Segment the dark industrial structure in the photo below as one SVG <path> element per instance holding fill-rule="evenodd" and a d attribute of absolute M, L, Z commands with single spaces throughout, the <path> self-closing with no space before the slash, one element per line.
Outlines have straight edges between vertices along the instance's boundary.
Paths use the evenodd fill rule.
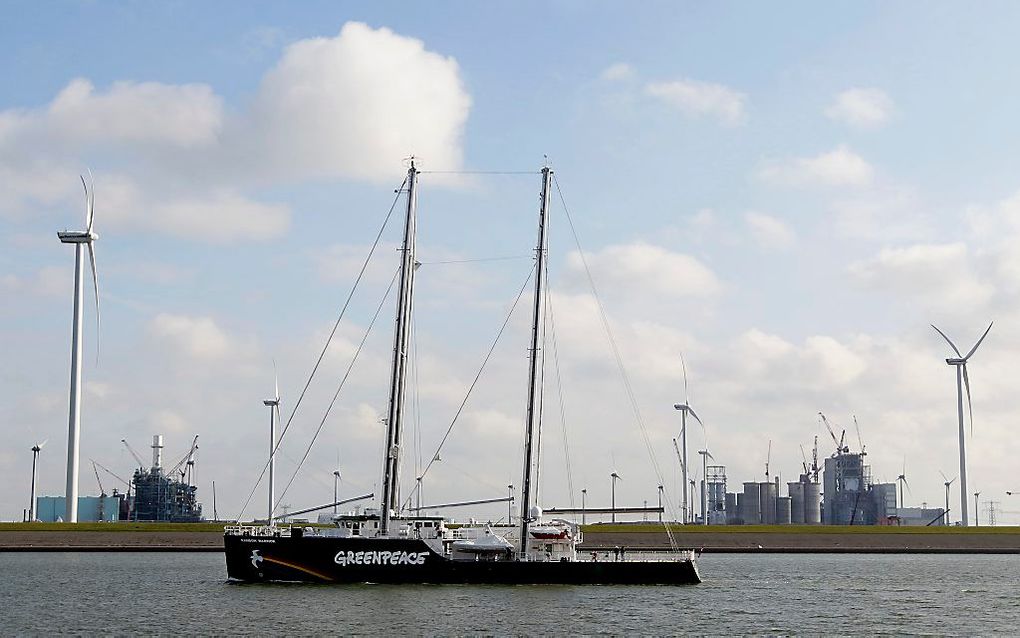
<path fill-rule="evenodd" d="M 150 469 L 139 468 L 135 470 L 132 480 L 134 496 L 130 520 L 136 521 L 183 522 L 198 522 L 202 520 L 202 506 L 197 501 L 197 487 L 192 484 L 195 453 L 198 447 L 196 436 L 188 453 L 174 466 L 165 470 L 162 466 L 162 435 L 155 435 L 153 439 L 153 463 Z"/>

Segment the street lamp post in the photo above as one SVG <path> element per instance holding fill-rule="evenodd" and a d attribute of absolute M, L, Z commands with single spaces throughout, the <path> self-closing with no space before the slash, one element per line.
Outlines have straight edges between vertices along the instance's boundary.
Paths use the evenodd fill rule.
<path fill-rule="evenodd" d="M 514 488 L 513 484 L 508 484 L 508 498 L 509 496 L 508 505 L 508 525 L 513 525 L 512 518 L 513 496 L 513 492 Z"/>
<path fill-rule="evenodd" d="M 581 490 L 582 510 L 582 525 L 586 524 L 586 495 L 587 491 L 585 487 Z"/>

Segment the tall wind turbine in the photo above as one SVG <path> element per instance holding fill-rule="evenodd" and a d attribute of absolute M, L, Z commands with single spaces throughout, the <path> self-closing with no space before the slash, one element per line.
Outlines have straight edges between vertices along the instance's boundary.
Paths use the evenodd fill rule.
<path fill-rule="evenodd" d="M 674 408 L 681 412 L 682 418 L 681 437 L 681 468 L 684 487 L 684 491 L 682 499 L 682 512 L 683 522 L 686 523 L 693 517 L 689 517 L 690 511 L 693 507 L 693 498 L 688 503 L 687 489 L 688 481 L 687 434 L 686 430 L 688 412 L 704 429 L 704 426 L 701 420 L 689 405 L 688 386 L 686 368 L 682 353 L 680 359 L 682 367 L 684 379 L 684 402 L 674 404 Z"/>
<path fill-rule="evenodd" d="M 615 492 L 615 488 L 617 480 L 623 480 L 615 471 L 611 473 L 611 479 L 612 485 L 611 494 L 612 518 L 611 520 L 614 524 L 616 521 L 616 513 Z"/>
<path fill-rule="evenodd" d="M 968 515 L 965 434 L 964 422 L 963 391 L 966 387 L 967 402 L 971 423 L 971 430 L 973 430 L 973 418 L 969 377 L 967 371 L 967 363 L 986 337 L 992 327 L 993 321 L 965 357 L 956 346 L 940 329 L 933 325 L 931 326 L 950 346 L 957 356 L 956 358 L 946 358 L 946 364 L 956 367 L 957 378 L 959 437 L 960 470 L 961 510 L 961 522 L 964 527 L 968 526 Z"/>
<path fill-rule="evenodd" d="M 708 514 L 708 497 L 707 474 L 707 461 L 710 457 L 714 460 L 706 445 L 706 449 L 697 451 L 703 457 L 703 474 L 701 496 L 701 506 L 703 518 L 703 525 L 709 525 Z"/>
<path fill-rule="evenodd" d="M 946 490 L 945 505 L 945 509 L 944 520 L 946 525 L 950 525 L 949 514 L 950 486 L 955 481 L 957 477 L 955 477 L 951 480 L 947 478 L 945 474 L 940 471 L 940 473 L 945 481 L 944 484 Z"/>
<path fill-rule="evenodd" d="M 31 483 L 31 496 L 29 512 L 29 522 L 35 522 L 37 517 L 36 506 L 37 465 L 38 457 L 41 450 L 48 440 L 44 440 L 43 442 L 35 445 L 31 448 L 33 455 Z"/>
<path fill-rule="evenodd" d="M 278 384 L 278 378 L 275 371 L 275 361 L 274 363 L 274 398 L 272 399 L 263 401 L 264 405 L 270 408 L 271 413 L 270 426 L 270 453 L 268 475 L 268 507 L 267 524 L 272 524 L 273 514 L 275 507 L 275 453 L 277 444 L 276 437 L 276 428 L 280 399 Z"/>
<path fill-rule="evenodd" d="M 904 493 L 903 491 L 905 485 L 908 491 L 910 489 L 909 484 L 905 475 L 905 458 L 904 456 L 903 465 L 903 469 L 901 474 L 896 479 L 899 484 L 900 498 L 900 503 L 899 507 L 901 508 L 905 507 Z"/>
<path fill-rule="evenodd" d="M 86 184 L 85 177 L 81 177 L 85 193 L 86 212 L 85 219 L 86 229 L 82 231 L 65 231 L 56 233 L 62 243 L 73 244 L 75 248 L 75 260 L 69 404 L 68 454 L 65 499 L 65 522 L 77 523 L 78 514 L 78 493 L 79 439 L 81 400 L 81 384 L 82 328 L 83 320 L 82 291 L 84 280 L 83 262 L 84 258 L 83 247 L 87 247 L 92 272 L 96 302 L 97 323 L 97 360 L 99 343 L 98 336 L 100 327 L 98 280 L 93 242 L 99 237 L 93 232 L 94 212 L 94 184 L 90 174 L 90 182 Z"/>

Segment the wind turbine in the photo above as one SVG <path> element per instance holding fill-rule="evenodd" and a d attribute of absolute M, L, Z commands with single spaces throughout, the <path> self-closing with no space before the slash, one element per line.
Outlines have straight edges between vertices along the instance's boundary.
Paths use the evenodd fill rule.
<path fill-rule="evenodd" d="M 93 278 L 97 319 L 97 361 L 99 349 L 99 331 L 100 323 L 98 281 L 93 243 L 99 237 L 93 232 L 94 214 L 94 182 L 90 173 L 90 183 L 86 183 L 83 175 L 81 179 L 85 192 L 86 213 L 85 217 L 86 231 L 64 231 L 56 233 L 61 243 L 73 244 L 75 248 L 75 260 L 69 404 L 68 452 L 65 499 L 65 522 L 77 523 L 78 518 L 78 495 L 79 439 L 81 403 L 81 373 L 83 309 L 82 302 L 84 247 L 87 247 Z"/>
<path fill-rule="evenodd" d="M 616 471 L 611 473 L 612 491 L 611 503 L 613 512 L 611 521 L 615 524 L 616 520 L 615 490 L 616 483 L 618 480 L 622 480 Z"/>
<path fill-rule="evenodd" d="M 968 523 L 966 456 L 963 401 L 963 391 L 966 387 L 967 402 L 971 423 L 971 433 L 973 429 L 973 417 L 969 378 L 967 371 L 967 362 L 981 344 L 989 332 L 993 324 L 993 321 L 965 357 L 952 341 L 938 328 L 932 324 L 932 328 L 948 343 L 957 356 L 956 358 L 946 358 L 946 364 L 956 367 L 957 379 L 959 438 L 960 469 L 961 511 L 961 524 L 966 527 Z"/>
<path fill-rule="evenodd" d="M 707 459 L 712 458 L 714 461 L 714 458 L 708 450 L 706 445 L 706 450 L 699 450 L 698 453 L 703 457 L 703 474 L 702 485 L 701 504 L 703 519 L 703 525 L 708 525 L 708 507 L 707 464 Z"/>
<path fill-rule="evenodd" d="M 946 491 L 946 500 L 945 502 L 946 506 L 944 518 L 946 525 L 949 525 L 949 510 L 950 488 L 951 484 L 955 481 L 957 477 L 955 477 L 951 480 L 947 478 L 945 474 L 940 470 L 940 473 L 945 481 L 944 484 Z"/>
<path fill-rule="evenodd" d="M 270 408 L 271 413 L 270 428 L 270 453 L 268 479 L 268 507 L 267 524 L 272 524 L 274 509 L 275 511 L 275 453 L 277 444 L 276 441 L 276 426 L 279 409 L 280 398 L 276 371 L 275 360 L 274 363 L 274 398 L 272 399 L 263 401 L 264 405 Z"/>
<path fill-rule="evenodd" d="M 681 412 L 682 418 L 681 437 L 681 468 L 684 487 L 684 491 L 682 499 L 682 507 L 684 523 L 689 522 L 689 508 L 693 508 L 693 498 L 689 504 L 687 494 L 688 474 L 687 443 L 687 414 L 690 413 L 693 418 L 704 428 L 704 424 L 689 405 L 688 384 L 686 368 L 682 353 L 680 358 L 684 379 L 684 402 L 674 404 L 674 408 Z"/>
<path fill-rule="evenodd" d="M 908 491 L 910 490 L 905 473 L 905 458 L 904 456 L 903 465 L 903 469 L 901 474 L 895 479 L 899 482 L 900 492 L 900 508 L 904 508 L 905 504 L 903 489 L 905 485 Z"/>
<path fill-rule="evenodd" d="M 37 464 L 38 456 L 42 448 L 49 440 L 44 440 L 43 442 L 35 445 L 31 448 L 33 455 L 31 483 L 31 496 L 29 512 L 29 522 L 35 522 L 37 514 L 36 505 Z"/>

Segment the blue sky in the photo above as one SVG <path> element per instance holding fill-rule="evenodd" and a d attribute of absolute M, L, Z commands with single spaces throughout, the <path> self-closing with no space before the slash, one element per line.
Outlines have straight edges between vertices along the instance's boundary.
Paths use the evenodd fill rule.
<path fill-rule="evenodd" d="M 845 426 L 857 413 L 877 476 L 894 479 L 906 458 L 916 501 L 942 502 L 940 470 L 956 475 L 952 373 L 928 324 L 934 321 L 962 341 L 973 340 L 991 318 L 999 322 L 973 366 L 976 425 L 971 447 L 971 485 L 992 495 L 1014 488 L 1003 473 L 1019 451 L 1009 435 L 1018 405 L 1011 391 L 1020 271 L 1010 248 L 1020 231 L 1015 72 L 1015 4 L 854 3 L 774 7 L 738 4 L 567 2 L 496 6 L 465 2 L 436 5 L 306 3 L 126 4 L 87 2 L 8 7 L 0 33 L 0 181 L 9 197 L 0 207 L 0 281 L 11 304 L 0 311 L 3 358 L 0 397 L 11 447 L 0 452 L 0 469 L 26 477 L 31 443 L 50 437 L 43 459 L 43 492 L 62 491 L 71 256 L 52 233 L 81 222 L 76 176 L 87 164 L 96 174 L 103 331 L 101 363 L 88 366 L 83 457 L 129 469 L 120 438 L 139 446 L 160 430 L 184 449 L 194 432 L 202 437 L 200 482 L 216 479 L 222 503 L 241 502 L 257 473 L 273 357 L 280 363 L 284 405 L 295 395 L 402 176 L 404 156 L 418 154 L 424 169 L 535 170 L 549 156 L 617 330 L 654 441 L 666 445 L 674 434 L 681 349 L 690 361 L 694 401 L 707 423 L 709 443 L 735 483 L 759 475 L 768 439 L 774 439 L 774 465 L 793 478 L 803 445 L 821 432 L 814 414 L 820 409 Z M 527 269 L 534 230 L 538 176 L 424 176 L 420 257 L 427 262 L 507 255 L 506 261 L 423 267 L 418 321 L 423 373 L 422 434 L 426 447 L 439 438 Z M 640 445 L 565 225 L 554 209 L 552 267 L 574 485 L 607 491 L 610 465 L 631 478 L 622 489 L 630 502 L 653 497 L 657 480 Z M 519 316 L 452 440 L 431 489 L 437 498 L 480 497 L 517 478 L 525 318 Z M 376 482 L 377 412 L 383 410 L 388 318 L 373 333 L 362 364 L 289 498 L 296 507 L 316 501 L 341 447 L 352 490 Z M 288 454 L 298 457 L 387 280 L 390 264 L 382 258 L 358 297 L 326 380 L 297 421 Z M 563 451 L 547 445 L 547 505 L 567 500 Z M 0 518 L 20 517 L 27 486 L 14 479 L 0 489 Z M 398 236 L 393 225 L 381 255 L 389 259 Z M 550 423 L 551 441 L 561 441 L 558 411 Z M 478 488 L 462 494 L 465 473 Z"/>

